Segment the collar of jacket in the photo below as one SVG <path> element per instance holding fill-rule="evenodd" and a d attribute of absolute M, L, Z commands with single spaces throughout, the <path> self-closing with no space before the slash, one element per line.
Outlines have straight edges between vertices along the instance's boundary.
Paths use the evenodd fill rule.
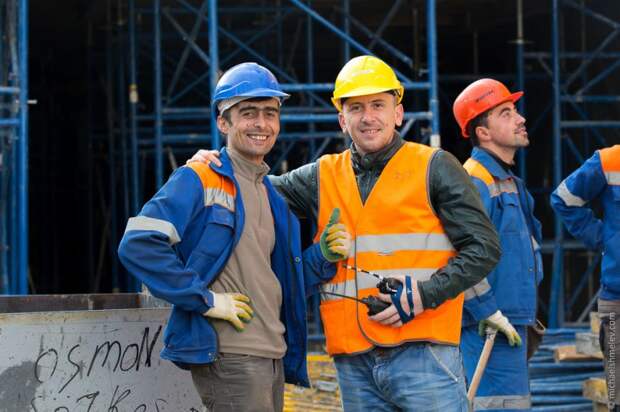
<path fill-rule="evenodd" d="M 230 156 L 227 151 L 226 147 L 223 147 L 220 151 L 220 156 L 219 158 L 223 166 L 217 166 L 212 162 L 208 165 L 219 174 L 227 177 L 233 180 L 236 185 L 236 181 L 234 178 L 234 173 L 232 163 Z"/>
<path fill-rule="evenodd" d="M 363 155 L 358 152 L 354 143 L 351 143 L 351 157 L 354 170 L 370 170 L 378 167 L 382 169 L 393 156 L 402 146 L 405 142 L 402 138 L 399 133 L 395 131 L 392 141 L 387 146 L 376 152 Z"/>
<path fill-rule="evenodd" d="M 491 175 L 500 180 L 504 180 L 515 177 L 510 171 L 506 171 L 492 155 L 483 149 L 478 147 L 474 147 L 472 151 L 471 157 L 478 162 L 484 166 Z"/>

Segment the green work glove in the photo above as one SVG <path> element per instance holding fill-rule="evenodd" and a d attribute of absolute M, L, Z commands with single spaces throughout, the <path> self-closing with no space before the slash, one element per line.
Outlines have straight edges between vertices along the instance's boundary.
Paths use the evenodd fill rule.
<path fill-rule="evenodd" d="M 343 223 L 338 223 L 340 216 L 340 212 L 339 208 L 334 208 L 330 217 L 329 221 L 320 237 L 320 248 L 323 255 L 328 262 L 336 262 L 347 258 L 351 247 L 351 237 Z"/>
<path fill-rule="evenodd" d="M 487 326 L 495 329 L 504 334 L 507 338 L 510 346 L 522 346 L 522 341 L 520 336 L 508 319 L 499 310 L 487 318 L 479 322 L 478 329 L 480 336 L 485 336 Z"/>
<path fill-rule="evenodd" d="M 214 305 L 206 312 L 203 315 L 207 317 L 225 320 L 231 323 L 239 333 L 244 330 L 244 322 L 248 323 L 253 318 L 253 311 L 248 304 L 250 301 L 249 297 L 238 293 L 218 293 L 212 292 Z"/>

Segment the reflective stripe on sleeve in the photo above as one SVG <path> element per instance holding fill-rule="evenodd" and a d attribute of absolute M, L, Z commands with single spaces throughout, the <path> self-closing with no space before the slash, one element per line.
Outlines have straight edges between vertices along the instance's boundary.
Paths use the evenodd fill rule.
<path fill-rule="evenodd" d="M 166 236 L 171 246 L 177 243 L 181 240 L 176 229 L 173 224 L 165 220 L 153 218 L 145 216 L 137 216 L 129 219 L 124 233 L 131 231 L 156 231 Z"/>
<path fill-rule="evenodd" d="M 576 207 L 580 207 L 586 204 L 586 201 L 580 197 L 575 195 L 571 193 L 566 185 L 566 181 L 563 181 L 556 190 L 557 195 L 562 199 L 567 206 Z"/>
<path fill-rule="evenodd" d="M 532 244 L 534 251 L 536 251 L 540 250 L 540 246 L 536 239 L 532 236 L 531 237 Z"/>
<path fill-rule="evenodd" d="M 473 286 L 469 288 L 464 292 L 464 296 L 465 300 L 469 300 L 478 296 L 480 296 L 486 293 L 490 290 L 490 285 L 487 279 L 485 278 L 480 281 L 480 282 Z"/>

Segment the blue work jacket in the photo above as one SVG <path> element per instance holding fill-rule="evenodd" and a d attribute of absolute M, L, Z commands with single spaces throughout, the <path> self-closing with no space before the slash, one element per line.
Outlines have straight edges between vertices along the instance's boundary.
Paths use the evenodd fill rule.
<path fill-rule="evenodd" d="M 216 188 L 209 191 L 195 171 L 186 166 L 175 171 L 167 182 L 143 208 L 137 217 L 130 219 L 119 247 L 119 257 L 129 272 L 145 284 L 153 295 L 174 304 L 164 335 L 164 347 L 160 356 L 186 369 L 189 364 L 204 364 L 214 361 L 218 352 L 216 332 L 204 314 L 213 304 L 209 286 L 224 268 L 243 231 L 244 223 L 244 207 L 241 195 L 231 196 Z M 318 247 L 310 247 L 306 252 L 310 274 L 304 278 L 299 222 L 266 177 L 264 181 L 274 219 L 276 239 L 271 258 L 272 268 L 280 283 L 283 295 L 282 299 L 281 320 L 285 326 L 285 338 L 287 351 L 283 360 L 286 382 L 308 386 L 306 355 L 307 346 L 305 288 L 315 289 L 322 279 L 311 274 L 335 273 L 333 265 L 323 259 Z M 209 165 L 218 175 L 233 182 L 238 195 L 239 189 L 228 154 L 223 148 L 220 158 L 222 166 Z"/>
<path fill-rule="evenodd" d="M 463 326 L 470 326 L 486 318 L 499 310 L 515 325 L 527 325 L 535 323 L 537 308 L 537 287 L 543 277 L 542 257 L 540 247 L 542 236 L 540 223 L 533 214 L 534 202 L 521 179 L 503 168 L 494 157 L 482 149 L 475 147 L 465 166 L 480 194 L 482 202 L 499 235 L 502 253 L 499 263 L 481 282 L 465 292 Z"/>
<path fill-rule="evenodd" d="M 620 300 L 620 172 L 605 171 L 601 162 L 600 151 L 596 151 L 594 155 L 565 179 L 551 195 L 551 205 L 555 211 L 562 219 L 569 232 L 576 238 L 584 242 L 590 249 L 602 251 L 601 276 L 601 287 L 600 298 L 607 300 Z M 596 199 L 600 200 L 604 215 L 604 219 L 597 218 L 588 203 Z M 613 156 L 620 156 L 620 145 L 604 150 L 613 150 Z"/>

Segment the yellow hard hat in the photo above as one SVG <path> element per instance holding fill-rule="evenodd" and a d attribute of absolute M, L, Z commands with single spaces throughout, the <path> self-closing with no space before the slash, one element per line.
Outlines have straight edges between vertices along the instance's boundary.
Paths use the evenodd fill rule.
<path fill-rule="evenodd" d="M 397 95 L 397 103 L 401 102 L 404 92 L 404 88 L 397 78 L 391 67 L 377 57 L 366 55 L 356 57 L 347 62 L 338 74 L 336 81 L 332 98 L 332 102 L 339 112 L 342 111 L 341 99 L 349 97 L 369 95 L 394 90 Z"/>

